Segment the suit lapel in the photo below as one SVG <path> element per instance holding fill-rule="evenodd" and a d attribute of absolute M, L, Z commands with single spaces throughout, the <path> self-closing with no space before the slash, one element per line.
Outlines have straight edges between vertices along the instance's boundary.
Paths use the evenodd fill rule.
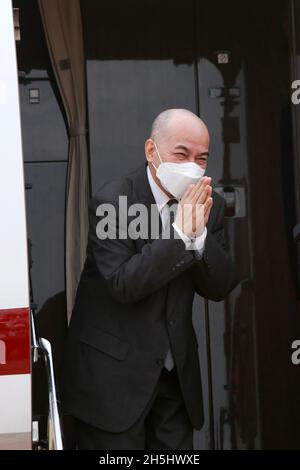
<path fill-rule="evenodd" d="M 153 194 L 148 180 L 147 171 L 147 162 L 141 166 L 131 175 L 133 187 L 132 202 L 135 203 L 141 203 L 146 207 L 147 211 L 148 233 L 148 238 L 142 240 L 146 243 L 151 243 L 157 236 L 161 231 L 162 228 L 161 219 Z"/>

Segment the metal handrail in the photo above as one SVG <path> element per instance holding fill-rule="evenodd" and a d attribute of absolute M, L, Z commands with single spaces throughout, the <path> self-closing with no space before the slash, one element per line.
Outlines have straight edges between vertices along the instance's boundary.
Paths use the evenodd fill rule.
<path fill-rule="evenodd" d="M 49 449 L 58 450 L 63 450 L 63 444 L 61 426 L 58 408 L 55 383 L 53 362 L 52 355 L 52 350 L 50 342 L 44 338 L 39 338 L 39 345 L 45 356 L 45 360 L 47 371 L 48 385 L 49 407 L 48 437 L 48 445 Z"/>
<path fill-rule="evenodd" d="M 31 337 L 33 358 L 33 362 L 36 363 L 39 357 L 39 353 L 43 354 L 45 361 L 47 374 L 48 390 L 49 411 L 48 418 L 48 450 L 63 450 L 63 445 L 62 432 L 58 408 L 53 361 L 51 343 L 46 339 L 37 337 L 35 319 L 33 308 L 31 308 L 30 311 L 31 333 Z"/>
<path fill-rule="evenodd" d="M 31 336 L 32 350 L 32 358 L 34 363 L 37 363 L 38 361 L 39 353 L 39 349 L 40 347 L 37 339 L 35 321 L 34 312 L 32 308 L 30 310 Z"/>

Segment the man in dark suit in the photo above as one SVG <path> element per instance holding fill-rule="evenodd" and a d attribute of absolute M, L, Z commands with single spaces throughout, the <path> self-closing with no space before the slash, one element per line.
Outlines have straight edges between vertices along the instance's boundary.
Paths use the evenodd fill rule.
<path fill-rule="evenodd" d="M 145 154 L 148 162 L 127 176 L 111 181 L 100 188 L 89 204 L 89 234 L 86 260 L 78 288 L 66 346 L 63 382 L 63 400 L 65 411 L 76 418 L 78 449 L 193 449 L 193 428 L 200 429 L 203 424 L 202 394 L 197 342 L 192 323 L 192 305 L 195 292 L 208 299 L 220 302 L 237 283 L 236 273 L 230 257 L 225 249 L 223 233 L 224 200 L 211 188 L 211 178 L 202 176 L 207 165 L 209 136 L 206 126 L 197 116 L 186 109 L 165 110 L 154 121 L 150 138 L 145 142 Z M 147 209 L 147 216 L 139 220 L 149 228 L 148 235 L 138 236 L 138 224 L 132 225 L 133 211 L 121 209 L 120 196 L 126 198 L 128 209 L 138 204 Z M 158 215 L 158 234 L 149 235 L 154 225 L 155 210 Z M 169 209 L 170 201 L 175 205 L 174 217 Z M 105 234 L 105 222 L 111 225 Z M 112 207 L 111 217 L 106 216 Z"/>

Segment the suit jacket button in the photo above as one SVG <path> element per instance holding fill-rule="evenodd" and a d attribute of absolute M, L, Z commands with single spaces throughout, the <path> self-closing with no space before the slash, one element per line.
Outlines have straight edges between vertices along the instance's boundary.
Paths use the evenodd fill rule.
<path fill-rule="evenodd" d="M 177 268 L 173 266 L 172 269 L 172 271 L 175 271 L 176 269 Z"/>
<path fill-rule="evenodd" d="M 168 323 L 169 326 L 173 326 L 174 322 L 174 320 L 169 320 Z"/>
<path fill-rule="evenodd" d="M 161 359 L 157 359 L 156 361 L 157 365 L 163 365 L 164 363 L 163 359 L 159 358 Z"/>

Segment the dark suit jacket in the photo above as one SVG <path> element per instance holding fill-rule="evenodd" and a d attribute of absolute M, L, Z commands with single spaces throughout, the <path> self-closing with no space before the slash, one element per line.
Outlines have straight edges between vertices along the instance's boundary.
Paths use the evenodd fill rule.
<path fill-rule="evenodd" d="M 208 232 L 203 259 L 197 260 L 192 251 L 186 250 L 183 241 L 179 238 L 164 239 L 162 235 L 155 240 L 99 240 L 96 234 L 96 226 L 100 219 L 96 215 L 96 207 L 102 203 L 112 203 L 117 209 L 119 195 L 126 195 L 129 203 L 143 203 L 149 207 L 155 203 L 147 178 L 145 164 L 128 176 L 114 180 L 104 185 L 91 200 L 89 206 L 89 219 L 90 225 L 86 260 L 78 288 L 66 346 L 63 379 L 63 404 L 66 412 L 101 429 L 113 432 L 123 432 L 135 422 L 145 407 L 159 378 L 170 341 L 178 373 L 184 399 L 193 427 L 199 430 L 203 424 L 203 406 L 197 341 L 192 324 L 192 305 L 195 292 L 208 299 L 220 301 L 230 292 L 237 282 L 236 274 L 230 257 L 224 249 L 223 228 L 224 200 L 214 192 L 213 196 L 214 202 L 207 228 Z"/>

